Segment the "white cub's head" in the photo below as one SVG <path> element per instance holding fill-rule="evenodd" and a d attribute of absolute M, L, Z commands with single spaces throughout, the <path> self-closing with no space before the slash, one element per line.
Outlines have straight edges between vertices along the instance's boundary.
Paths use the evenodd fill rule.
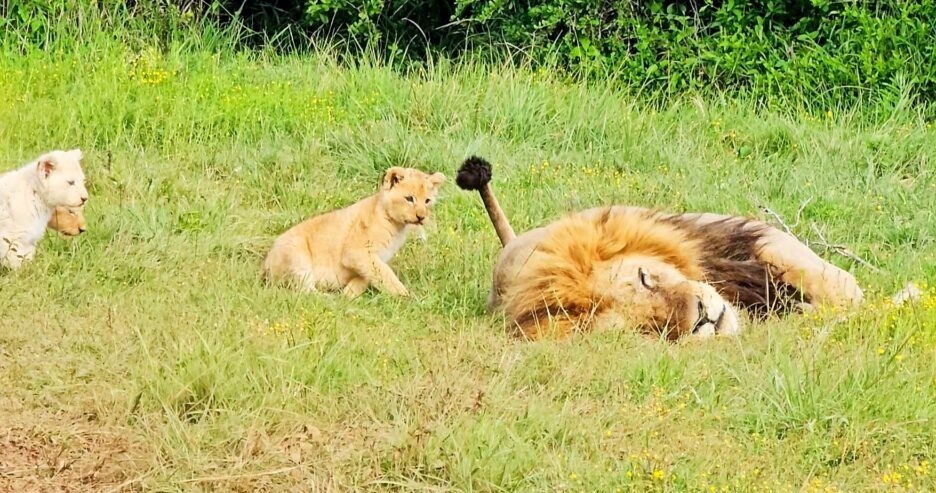
<path fill-rule="evenodd" d="M 80 162 L 83 156 L 80 149 L 74 149 L 67 151 L 55 150 L 40 156 L 36 162 L 36 170 L 43 188 L 46 205 L 53 208 L 62 206 L 75 208 L 83 206 L 88 201 L 88 192 L 85 185 L 85 177 Z"/>

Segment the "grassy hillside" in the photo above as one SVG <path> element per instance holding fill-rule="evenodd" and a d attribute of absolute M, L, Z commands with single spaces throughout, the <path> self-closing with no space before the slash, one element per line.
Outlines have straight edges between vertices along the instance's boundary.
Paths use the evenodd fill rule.
<path fill-rule="evenodd" d="M 936 485 L 936 433 L 936 301 L 934 261 L 936 129 L 906 106 L 883 116 L 861 108 L 764 113 L 742 101 L 706 96 L 655 109 L 607 87 L 556 80 L 547 72 L 441 60 L 406 76 L 371 61 L 339 66 L 327 52 L 302 58 L 216 52 L 175 43 L 160 51 L 101 41 L 55 52 L 7 50 L 0 57 L 0 152 L 4 170 L 25 163 L 48 149 L 81 146 L 90 183 L 89 232 L 72 242 L 50 233 L 29 268 L 0 276 L 0 490 L 65 486 L 70 491 L 410 491 L 931 491 Z M 495 186 L 516 230 L 526 230 L 574 209 L 609 203 L 755 215 L 768 206 L 825 257 L 855 273 L 868 294 L 869 304 L 848 321 L 825 313 L 751 325 L 742 338 L 673 345 L 624 332 L 596 334 L 563 342 L 522 342 L 507 336 L 503 319 L 483 312 L 497 240 L 476 196 L 458 190 L 451 179 L 461 160 L 472 152 L 495 161 Z M 392 264 L 414 298 L 400 301 L 371 291 L 355 302 L 264 287 L 258 267 L 273 238 L 290 224 L 372 193 L 382 171 L 395 164 L 448 174 L 426 242 L 410 241 Z M 925 287 L 923 302 L 897 309 L 885 300 L 911 279 Z M 825 247 L 841 244 L 880 270 L 860 264 Z"/>

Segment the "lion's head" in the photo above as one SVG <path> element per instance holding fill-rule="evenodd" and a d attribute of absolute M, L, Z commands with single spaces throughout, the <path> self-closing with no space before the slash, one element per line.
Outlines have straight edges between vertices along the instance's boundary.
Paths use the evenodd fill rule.
<path fill-rule="evenodd" d="M 48 222 L 48 227 L 67 237 L 72 237 L 77 236 L 86 231 L 86 222 L 82 208 L 56 207 L 53 212 Z"/>
<path fill-rule="evenodd" d="M 390 218 L 395 222 L 401 224 L 421 225 L 429 214 L 439 190 L 445 179 L 442 173 L 427 174 L 417 169 L 398 167 L 392 167 L 386 171 L 381 182 L 380 197 L 380 203 Z"/>
<path fill-rule="evenodd" d="M 608 211 L 598 215 L 575 214 L 552 224 L 533 236 L 530 249 L 512 249 L 500 260 L 510 271 L 495 276 L 505 313 L 528 337 L 537 338 L 551 330 L 561 337 L 571 332 L 617 327 L 664 335 L 671 340 L 688 335 L 704 337 L 720 334 L 736 334 L 742 330 L 736 309 L 711 286 L 703 281 L 704 273 L 699 260 L 701 245 L 678 228 L 647 213 L 616 215 Z"/>
<path fill-rule="evenodd" d="M 597 268 L 598 274 L 595 279 L 597 291 L 604 293 L 601 312 L 596 313 L 595 328 L 630 327 L 645 333 L 660 333 L 672 340 L 691 334 L 700 337 L 706 337 L 718 334 L 730 335 L 739 333 L 741 328 L 735 308 L 729 303 L 709 284 L 689 279 L 675 267 L 654 257 L 635 255 L 615 260 Z"/>

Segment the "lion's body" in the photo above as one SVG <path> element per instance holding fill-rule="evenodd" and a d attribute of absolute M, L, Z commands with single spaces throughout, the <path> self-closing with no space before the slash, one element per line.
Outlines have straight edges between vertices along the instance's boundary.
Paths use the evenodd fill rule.
<path fill-rule="evenodd" d="M 734 309 L 745 309 L 758 317 L 797 309 L 805 304 L 852 305 L 860 302 L 863 294 L 851 274 L 825 261 L 793 237 L 757 220 L 708 213 L 668 214 L 637 207 L 618 206 L 587 209 L 514 237 L 501 210 L 490 213 L 500 237 L 508 239 L 496 262 L 488 302 L 489 311 L 502 310 L 527 338 L 541 338 L 547 329 L 562 336 L 574 331 L 626 326 L 648 332 L 664 332 L 671 340 L 690 333 L 704 335 L 737 333 L 741 326 Z M 494 196 L 485 182 L 482 186 L 462 188 L 478 189 L 484 194 Z"/>
<path fill-rule="evenodd" d="M 85 178 L 80 163 L 82 155 L 79 149 L 68 151 L 52 151 L 17 169 L 0 174 L 0 265 L 14 270 L 34 257 L 36 244 L 43 236 L 54 209 L 59 206 L 80 207 L 86 202 L 88 195 L 84 183 Z"/>
<path fill-rule="evenodd" d="M 420 225 L 427 217 L 444 178 L 440 173 L 429 175 L 418 170 L 406 168 L 392 168 L 386 173 L 379 192 L 344 208 L 316 216 L 294 226 L 277 238 L 263 264 L 264 275 L 270 280 L 294 284 L 308 291 L 341 291 L 354 298 L 372 285 L 395 295 L 407 295 L 407 291 L 387 263 L 404 244 L 409 230 Z"/>
<path fill-rule="evenodd" d="M 724 300 L 757 316 L 794 310 L 803 302 L 842 306 L 860 302 L 863 294 L 850 274 L 826 262 L 793 237 L 759 221 L 713 214 L 663 214 L 639 207 L 618 207 L 589 209 L 520 235 L 503 249 L 496 262 L 488 305 L 489 310 L 504 309 L 528 336 L 535 337 L 542 324 L 527 320 L 535 311 L 547 309 L 554 313 L 571 313 L 570 307 L 577 306 L 592 319 L 591 328 L 620 324 L 620 316 L 601 316 L 607 307 L 600 300 L 614 299 L 616 286 L 606 280 L 614 277 L 611 271 L 616 262 L 635 257 L 647 257 L 673 267 L 689 281 L 700 281 L 712 286 Z M 629 308 L 631 323 L 638 326 L 648 319 L 668 319 L 665 307 L 654 308 L 652 303 L 644 302 L 637 308 Z M 583 327 L 582 320 L 570 324 L 557 324 L 557 331 Z M 543 298 L 542 292 L 557 288 L 560 294 Z M 684 335 L 671 326 L 671 337 Z"/>
<path fill-rule="evenodd" d="M 77 236 L 86 231 L 86 220 L 83 213 L 83 208 L 65 207 L 61 206 L 54 209 L 47 224 L 49 228 L 58 232 L 64 236 L 69 237 Z"/>

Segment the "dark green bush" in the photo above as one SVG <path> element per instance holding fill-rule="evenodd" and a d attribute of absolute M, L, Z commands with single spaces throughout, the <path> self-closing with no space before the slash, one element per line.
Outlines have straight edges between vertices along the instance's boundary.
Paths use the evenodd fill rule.
<path fill-rule="evenodd" d="M 767 101 L 783 102 L 792 99 L 803 102 L 849 103 L 864 99 L 893 104 L 906 94 L 928 100 L 936 95 L 936 0 L 907 1 L 755 0 L 648 1 L 628 0 L 472 0 L 440 1 L 368 0 L 362 4 L 347 0 L 306 0 L 302 21 L 307 30 L 355 39 L 359 45 L 376 43 L 385 48 L 403 43 L 456 53 L 470 43 L 476 47 L 517 46 L 537 60 L 587 76 L 614 77 L 630 88 L 665 94 L 711 89 L 742 91 Z"/>
<path fill-rule="evenodd" d="M 603 74 L 612 72 L 630 86 L 673 92 L 710 87 L 746 90 L 765 97 L 776 97 L 793 92 L 812 99 L 832 91 L 839 100 L 892 94 L 900 84 L 913 86 L 918 94 L 928 98 L 936 95 L 936 3 L 932 0 L 913 2 L 895 0 L 871 2 L 814 0 L 739 0 L 688 2 L 654 0 L 647 2 L 632 1 L 548 0 L 521 3 L 501 0 L 459 0 L 455 15 L 471 20 L 473 30 L 499 33 L 507 42 L 531 48 L 537 58 L 555 57 L 567 67 Z"/>
<path fill-rule="evenodd" d="M 194 21 L 205 21 L 248 28 L 239 39 L 253 43 L 274 41 L 277 45 L 300 49 L 308 43 L 295 43 L 297 36 L 344 40 L 351 48 L 368 47 L 379 52 L 417 56 L 434 51 L 456 55 L 467 47 L 482 49 L 506 47 L 529 54 L 531 60 L 579 75 L 617 79 L 626 87 L 670 96 L 689 90 L 728 90 L 746 93 L 769 103 L 846 104 L 861 100 L 896 105 L 908 96 L 929 102 L 936 94 L 936 0 L 839 0 L 525 0 L 363 0 L 269 0 L 250 2 L 239 0 L 139 0 L 128 2 L 112 0 L 0 0 L 0 28 L 21 42 L 40 44 L 49 42 L 48 24 L 81 6 L 99 12 L 102 19 L 144 18 L 147 26 L 165 38 Z"/>

